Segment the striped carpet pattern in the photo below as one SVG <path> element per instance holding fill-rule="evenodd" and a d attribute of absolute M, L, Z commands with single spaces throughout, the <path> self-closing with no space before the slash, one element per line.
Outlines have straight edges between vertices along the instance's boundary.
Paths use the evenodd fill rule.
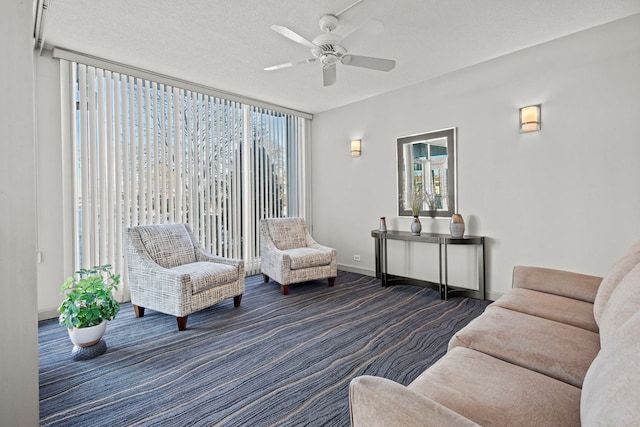
<path fill-rule="evenodd" d="M 379 279 L 339 270 L 335 287 L 328 287 L 326 280 L 291 285 L 289 296 L 282 296 L 278 283 L 263 284 L 261 275 L 248 277 L 241 306 L 235 309 L 231 299 L 189 316 L 187 330 L 178 333 L 175 318 L 147 309 L 144 318 L 136 319 L 130 304 L 124 303 L 116 319 L 109 322 L 105 338 L 108 348 L 104 355 L 85 361 L 72 361 L 71 356 L 72 345 L 65 330 L 54 320 L 39 322 L 40 370 L 40 426 L 349 426 L 348 386 L 351 379 L 361 374 L 378 375 L 406 385 L 444 354 L 450 337 L 483 311 L 489 302 L 463 298 L 440 301 L 435 290 L 411 286 L 381 287 Z"/>

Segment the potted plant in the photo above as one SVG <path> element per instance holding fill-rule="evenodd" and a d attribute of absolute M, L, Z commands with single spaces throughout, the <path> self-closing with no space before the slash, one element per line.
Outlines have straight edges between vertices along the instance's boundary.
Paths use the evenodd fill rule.
<path fill-rule="evenodd" d="M 423 205 L 424 201 L 424 195 L 420 188 L 416 188 L 410 200 L 410 204 L 412 212 L 414 218 L 411 224 L 410 230 L 412 235 L 420 235 L 422 228 L 419 218 L 419 215 Z"/>
<path fill-rule="evenodd" d="M 117 289 L 120 279 L 120 275 L 114 275 L 111 271 L 111 265 L 107 264 L 100 266 L 95 266 L 90 269 L 82 269 L 75 272 L 74 276 L 68 278 L 61 287 L 61 292 L 66 295 L 58 310 L 60 314 L 59 319 L 60 325 L 67 327 L 71 341 L 76 345 L 82 347 L 90 346 L 99 342 L 106 328 L 106 321 L 114 319 L 121 306 L 114 297 L 113 291 Z"/>

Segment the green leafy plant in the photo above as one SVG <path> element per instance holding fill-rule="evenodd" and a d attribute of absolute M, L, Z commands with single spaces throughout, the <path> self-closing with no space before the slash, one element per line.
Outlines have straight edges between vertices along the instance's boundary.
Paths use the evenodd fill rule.
<path fill-rule="evenodd" d="M 75 272 L 74 276 L 68 278 L 61 287 L 61 292 L 66 295 L 64 300 L 58 309 L 59 313 L 59 324 L 68 328 L 82 328 L 99 325 L 103 320 L 113 320 L 119 311 L 120 305 L 114 297 L 113 292 L 120 282 L 120 275 L 115 275 L 110 271 L 112 266 L 108 264 L 100 266 L 95 266 L 90 269 L 82 269 Z"/>

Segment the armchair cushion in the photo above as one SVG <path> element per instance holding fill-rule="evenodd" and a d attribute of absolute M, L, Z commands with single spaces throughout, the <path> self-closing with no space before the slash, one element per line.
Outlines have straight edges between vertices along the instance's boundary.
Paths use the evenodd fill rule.
<path fill-rule="evenodd" d="M 196 261 L 196 257 L 193 243 L 183 224 L 169 224 L 162 227 L 158 227 L 142 226 L 138 227 L 139 234 L 143 244 L 147 252 L 154 262 L 164 268 L 172 268 L 180 265 L 192 263 Z"/>
<path fill-rule="evenodd" d="M 279 250 L 287 250 L 305 247 L 307 246 L 306 235 L 306 230 L 302 221 L 298 218 L 283 218 L 278 221 L 272 221 L 268 222 L 269 233 L 274 244 Z"/>
<path fill-rule="evenodd" d="M 332 260 L 332 255 L 331 251 L 323 251 L 312 248 L 305 247 L 303 248 L 298 248 L 285 251 L 289 256 L 291 260 L 290 266 L 292 270 L 296 270 L 301 269 L 320 266 L 329 265 Z"/>
<path fill-rule="evenodd" d="M 175 267 L 172 270 L 181 274 L 187 274 L 190 278 L 192 295 L 238 280 L 238 268 L 234 266 L 210 262 L 196 262 L 194 263 L 186 264 Z"/>

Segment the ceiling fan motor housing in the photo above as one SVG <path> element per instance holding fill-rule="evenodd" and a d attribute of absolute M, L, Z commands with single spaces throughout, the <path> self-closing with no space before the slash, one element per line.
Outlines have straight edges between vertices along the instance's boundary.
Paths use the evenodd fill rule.
<path fill-rule="evenodd" d="M 338 23 L 339 22 L 337 17 L 333 15 L 324 15 L 320 18 L 319 23 L 320 29 L 324 32 L 330 32 L 334 31 L 337 27 Z"/>
<path fill-rule="evenodd" d="M 334 64 L 337 60 L 339 58 L 347 52 L 345 48 L 338 44 L 341 39 L 341 37 L 337 35 L 329 33 L 325 33 L 318 36 L 313 40 L 313 44 L 318 48 L 310 50 L 315 58 L 320 58 L 323 64 Z"/>

